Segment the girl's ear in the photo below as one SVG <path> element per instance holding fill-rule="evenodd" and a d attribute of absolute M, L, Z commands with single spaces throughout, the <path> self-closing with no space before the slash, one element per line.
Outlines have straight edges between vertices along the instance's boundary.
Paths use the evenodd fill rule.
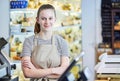
<path fill-rule="evenodd" d="M 39 23 L 39 19 L 40 18 L 36 17 L 36 22 Z"/>

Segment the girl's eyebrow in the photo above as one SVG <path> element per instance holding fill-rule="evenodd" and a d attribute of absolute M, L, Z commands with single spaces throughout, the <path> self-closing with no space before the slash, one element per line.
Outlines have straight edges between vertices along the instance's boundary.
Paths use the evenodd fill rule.
<path fill-rule="evenodd" d="M 51 18 L 53 18 L 53 16 L 48 17 Z M 42 18 L 47 18 L 45 17 L 39 17 Z"/>

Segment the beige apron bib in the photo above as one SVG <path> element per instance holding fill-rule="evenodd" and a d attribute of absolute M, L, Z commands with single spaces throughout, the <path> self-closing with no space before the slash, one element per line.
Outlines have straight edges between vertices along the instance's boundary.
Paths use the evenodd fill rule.
<path fill-rule="evenodd" d="M 56 48 L 54 36 L 52 38 L 52 44 L 43 44 L 45 45 L 42 44 L 38 45 L 38 35 L 35 35 L 35 37 L 34 44 L 35 44 L 32 55 L 32 63 L 36 66 L 34 67 L 41 68 L 45 68 L 56 67 L 60 65 L 60 55 L 58 53 L 57 46 Z M 40 79 L 38 80 L 33 80 L 36 81 L 43 81 Z M 56 80 L 48 80 L 51 81 L 58 81 Z"/>

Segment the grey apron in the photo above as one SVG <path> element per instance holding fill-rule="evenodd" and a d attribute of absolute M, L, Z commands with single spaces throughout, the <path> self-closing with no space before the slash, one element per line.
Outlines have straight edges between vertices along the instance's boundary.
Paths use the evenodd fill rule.
<path fill-rule="evenodd" d="M 49 68 L 56 67 L 60 65 L 60 55 L 58 53 L 57 46 L 56 48 L 54 36 L 52 38 L 52 44 L 42 44 L 38 45 L 38 35 L 35 35 L 35 37 L 34 44 L 35 44 L 32 55 L 32 62 L 35 66 L 37 68 L 44 68 L 42 69 L 47 68 Z M 42 78 L 38 79 L 34 79 L 32 80 L 31 78 L 31 81 L 53 81 L 57 81 L 57 78 L 56 80 L 52 79 L 54 80 L 50 79 L 48 80 L 48 78 Z"/>

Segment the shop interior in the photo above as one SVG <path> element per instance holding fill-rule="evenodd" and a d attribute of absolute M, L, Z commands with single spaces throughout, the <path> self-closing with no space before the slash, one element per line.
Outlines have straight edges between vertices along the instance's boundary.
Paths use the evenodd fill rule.
<path fill-rule="evenodd" d="M 21 66 L 21 57 L 20 57 L 22 50 L 23 43 L 25 39 L 26 38 L 34 34 L 34 25 L 36 21 L 36 17 L 37 9 L 43 4 L 49 3 L 50 4 L 54 5 L 55 9 L 56 9 L 57 21 L 54 26 L 54 32 L 60 35 L 61 36 L 68 42 L 69 46 L 71 64 L 67 70 L 65 72 L 60 78 L 61 79 L 57 81 L 81 81 L 80 78 L 83 81 L 120 81 L 120 27 L 120 0 L 67 0 L 1 0 L 0 7 L 1 12 L 0 19 L 0 25 L 1 23 L 0 32 L 0 81 L 30 81 L 30 78 L 25 78 L 22 71 Z M 67 76 L 67 80 L 63 79 L 64 77 L 62 76 Z M 69 72 L 72 74 L 71 76 L 66 73 Z"/>

